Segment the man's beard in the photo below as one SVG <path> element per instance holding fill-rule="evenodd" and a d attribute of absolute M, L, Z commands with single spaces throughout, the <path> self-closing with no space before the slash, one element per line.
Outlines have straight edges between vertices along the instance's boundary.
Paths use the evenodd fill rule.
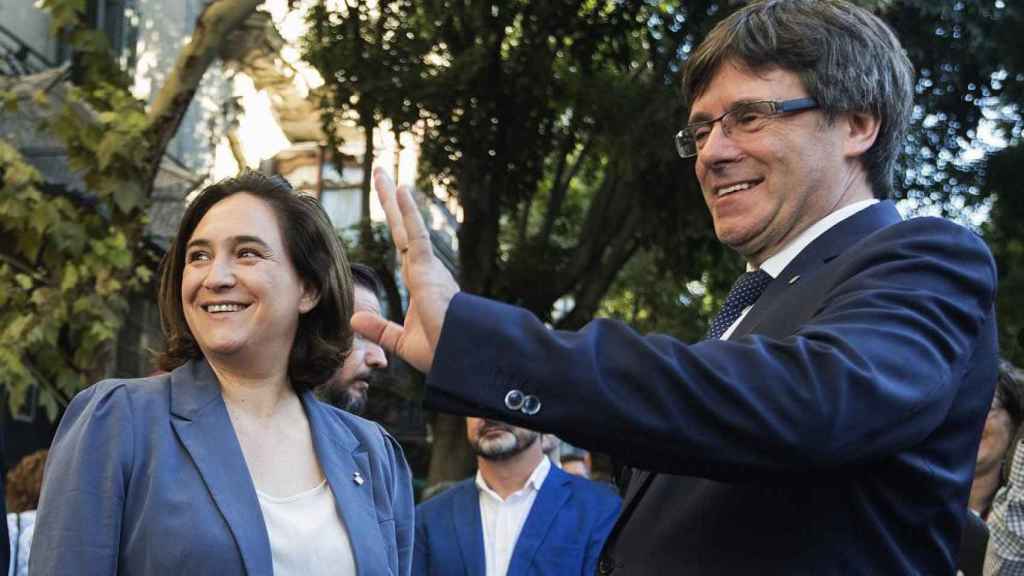
<path fill-rule="evenodd" d="M 367 407 L 369 389 L 381 381 L 381 373 L 375 369 L 355 377 L 352 381 L 363 380 L 368 384 L 366 392 L 358 390 L 351 384 L 346 384 L 333 380 L 320 387 L 317 392 L 321 400 L 347 412 L 358 415 L 362 415 Z"/>
<path fill-rule="evenodd" d="M 515 430 L 511 427 L 500 423 L 490 423 L 484 425 L 479 431 L 477 439 L 472 444 L 475 454 L 487 460 L 494 461 L 507 460 L 523 452 L 539 440 L 540 434 L 533 431 L 521 429 Z M 490 437 L 486 437 L 487 432 L 495 429 L 502 430 L 506 433 Z"/>

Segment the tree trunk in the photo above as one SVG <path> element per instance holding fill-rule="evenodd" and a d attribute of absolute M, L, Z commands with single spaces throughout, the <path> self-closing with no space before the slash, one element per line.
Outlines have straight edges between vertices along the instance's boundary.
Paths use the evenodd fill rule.
<path fill-rule="evenodd" d="M 359 240 L 361 245 L 368 247 L 373 244 L 372 225 L 370 215 L 370 208 L 372 181 L 372 175 L 375 146 L 374 141 L 374 121 L 372 113 L 363 109 L 360 113 L 360 120 L 364 133 L 365 142 L 364 155 L 362 161 L 363 179 L 361 185 L 361 211 L 359 229 Z"/>
<path fill-rule="evenodd" d="M 146 194 L 151 193 L 153 182 L 165 149 L 177 131 L 184 116 L 206 71 L 230 40 L 231 34 L 253 13 L 264 0 L 210 0 L 198 18 L 189 43 L 179 53 L 176 62 L 153 101 L 147 114 L 149 122 L 147 130 L 151 147 L 148 168 L 150 177 L 146 182 Z"/>
<path fill-rule="evenodd" d="M 467 441 L 464 417 L 440 413 L 435 413 L 432 420 L 432 432 L 433 440 L 427 485 L 431 486 L 443 481 L 454 481 L 463 479 L 470 475 L 475 468 L 475 458 Z"/>

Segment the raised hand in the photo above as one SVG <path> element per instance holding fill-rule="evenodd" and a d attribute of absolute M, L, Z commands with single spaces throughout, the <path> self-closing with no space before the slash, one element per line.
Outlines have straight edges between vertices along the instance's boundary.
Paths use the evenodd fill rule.
<path fill-rule="evenodd" d="M 374 172 L 374 185 L 385 212 L 393 242 L 398 252 L 402 278 L 409 292 L 409 305 L 403 326 L 375 315 L 366 313 L 356 313 L 351 320 L 352 328 L 362 336 L 379 344 L 422 372 L 427 372 L 431 367 L 446 312 L 451 300 L 459 289 L 453 277 L 440 261 L 434 256 L 428 232 L 410 192 L 405 186 L 397 189 L 386 171 L 377 167 Z"/>

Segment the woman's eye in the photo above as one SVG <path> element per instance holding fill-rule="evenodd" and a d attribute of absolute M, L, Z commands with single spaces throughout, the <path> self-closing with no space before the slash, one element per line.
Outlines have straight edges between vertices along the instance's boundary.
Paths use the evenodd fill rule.
<path fill-rule="evenodd" d="M 238 256 L 241 258 L 247 258 L 260 257 L 260 253 L 254 249 L 248 248 L 243 248 L 238 251 Z"/>
<path fill-rule="evenodd" d="M 195 252 L 188 253 L 186 257 L 186 262 L 204 261 L 209 259 L 207 252 L 197 251 L 193 251 Z"/>

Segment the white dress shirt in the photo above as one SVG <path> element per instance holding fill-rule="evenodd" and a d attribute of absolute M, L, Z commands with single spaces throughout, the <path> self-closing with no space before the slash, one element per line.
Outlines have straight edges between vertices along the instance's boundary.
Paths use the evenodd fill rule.
<path fill-rule="evenodd" d="M 356 575 L 356 570 L 351 544 L 347 530 L 339 516 L 333 494 L 325 479 L 313 489 L 288 497 L 278 498 L 270 496 L 257 490 L 258 499 L 267 529 L 270 543 L 274 576 L 301 576 Z"/>
<path fill-rule="evenodd" d="M 543 457 L 522 488 L 503 499 L 487 485 L 480 472 L 476 475 L 482 524 L 486 572 L 485 576 L 505 576 L 519 535 L 539 491 L 551 468 L 548 457 Z"/>
<path fill-rule="evenodd" d="M 761 264 L 760 269 L 767 273 L 773 278 L 777 278 L 791 261 L 805 248 L 816 239 L 834 226 L 864 209 L 880 201 L 873 198 L 854 203 L 833 212 L 809 227 L 783 247 L 779 252 L 767 259 Z M 725 330 L 720 339 L 727 340 L 754 305 L 745 308 L 729 328 Z M 748 272 L 756 269 L 748 265 Z"/>

